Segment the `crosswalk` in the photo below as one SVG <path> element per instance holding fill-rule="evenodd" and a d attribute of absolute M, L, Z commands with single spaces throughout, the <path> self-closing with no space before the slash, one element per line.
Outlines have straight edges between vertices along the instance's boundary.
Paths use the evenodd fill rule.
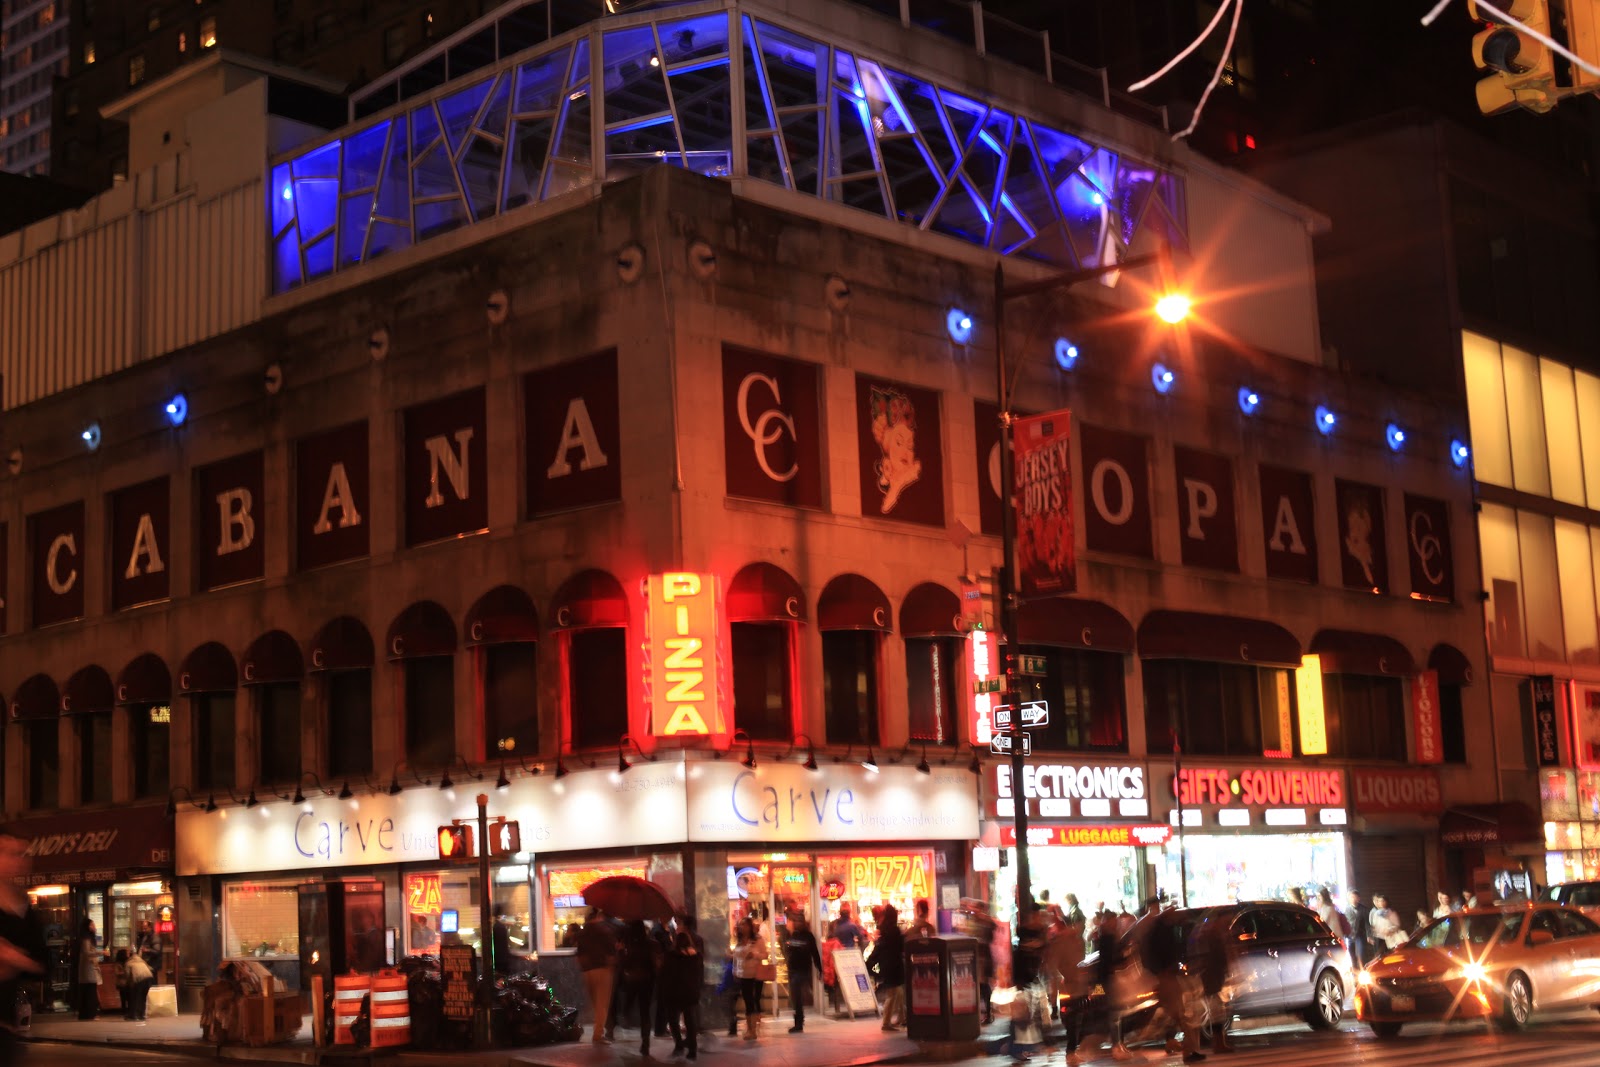
<path fill-rule="evenodd" d="M 1288 1026 L 1235 1033 L 1233 1053 L 1208 1056 L 1207 1067 L 1461 1067 L 1600 1067 L 1600 1020 L 1592 1014 L 1584 1018 L 1562 1019 L 1539 1024 L 1522 1033 L 1501 1033 L 1480 1025 L 1453 1026 L 1421 1025 L 1407 1028 L 1398 1038 L 1378 1039 L 1363 1025 L 1348 1020 L 1337 1032 L 1324 1033 Z M 1159 1045 L 1134 1048 L 1131 1067 L 1179 1064 L 1182 1057 L 1165 1055 Z M 1092 1067 L 1117 1067 L 1107 1047 L 1082 1048 L 1083 1063 Z M 1065 1057 L 1059 1048 L 1047 1056 L 1032 1058 L 1032 1067 L 1056 1067 Z M 1009 1061 L 995 1057 L 994 1064 Z"/>

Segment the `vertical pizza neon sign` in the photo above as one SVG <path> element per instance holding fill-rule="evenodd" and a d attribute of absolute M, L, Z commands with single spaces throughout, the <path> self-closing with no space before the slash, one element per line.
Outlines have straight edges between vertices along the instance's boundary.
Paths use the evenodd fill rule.
<path fill-rule="evenodd" d="M 651 732 L 657 736 L 721 734 L 725 732 L 717 656 L 718 594 L 716 576 L 670 571 L 647 578 L 648 620 L 647 654 Z"/>

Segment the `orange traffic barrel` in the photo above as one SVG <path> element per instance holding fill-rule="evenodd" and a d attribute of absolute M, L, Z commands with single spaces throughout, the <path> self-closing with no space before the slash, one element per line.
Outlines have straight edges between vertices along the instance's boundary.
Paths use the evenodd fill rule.
<path fill-rule="evenodd" d="M 363 1001 L 370 991 L 372 980 L 370 976 L 353 972 L 349 975 L 334 978 L 334 1045 L 356 1045 L 352 1027 L 360 1013 Z"/>
<path fill-rule="evenodd" d="M 410 1026 L 408 980 L 406 976 L 392 970 L 385 970 L 373 977 L 371 987 L 371 1048 L 404 1046 L 410 1043 Z"/>

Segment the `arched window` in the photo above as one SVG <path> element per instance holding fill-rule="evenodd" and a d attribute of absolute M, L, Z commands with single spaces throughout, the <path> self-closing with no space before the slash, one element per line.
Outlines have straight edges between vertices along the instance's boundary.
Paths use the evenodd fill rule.
<path fill-rule="evenodd" d="M 805 599 L 797 582 L 781 569 L 769 563 L 753 563 L 740 570 L 728 587 L 725 601 L 730 626 L 731 658 L 734 698 L 734 726 L 745 730 L 755 740 L 791 741 L 795 734 L 793 682 L 799 624 L 804 620 Z"/>
<path fill-rule="evenodd" d="M 180 666 L 177 688 L 189 701 L 194 788 L 196 792 L 230 790 L 237 784 L 235 744 L 236 736 L 236 695 L 239 675 L 232 654 L 221 643 L 209 642 L 197 647 L 186 656 Z"/>
<path fill-rule="evenodd" d="M 434 601 L 420 601 L 406 608 L 391 625 L 386 643 L 388 656 L 399 663 L 404 676 L 405 758 L 417 767 L 443 766 L 454 761 L 456 717 L 454 675 L 454 658 L 457 645 L 456 631 L 449 613 Z"/>
<path fill-rule="evenodd" d="M 829 743 L 877 745 L 880 741 L 880 704 L 881 654 L 883 635 L 890 630 L 892 616 L 887 599 L 873 583 L 857 574 L 843 574 L 827 583 L 818 601 L 817 624 L 822 637 L 825 734 Z"/>
<path fill-rule="evenodd" d="M 309 669 L 320 676 L 322 687 L 321 696 L 326 713 L 326 728 L 323 732 L 324 762 L 329 778 L 347 779 L 369 775 L 373 772 L 372 678 L 374 655 L 372 638 L 365 625 L 353 617 L 341 616 L 330 621 L 320 629 L 312 641 Z"/>
<path fill-rule="evenodd" d="M 103 804 L 112 801 L 112 715 L 114 704 L 114 687 L 108 672 L 99 666 L 91 665 L 80 669 L 68 678 L 61 697 L 61 712 L 71 717 L 75 727 L 79 767 L 78 798 L 82 804 Z"/>
<path fill-rule="evenodd" d="M 961 679 L 965 661 L 962 644 L 965 633 L 958 596 L 942 586 L 926 582 L 913 588 L 906 596 L 900 609 L 900 630 L 904 644 L 907 685 L 908 739 L 931 744 L 956 744 L 961 740 L 960 721 Z"/>
<path fill-rule="evenodd" d="M 486 592 L 467 613 L 465 629 L 467 643 L 475 647 L 487 758 L 509 758 L 538 752 L 538 685 L 537 659 L 538 617 L 531 599 L 523 590 L 504 584 Z"/>
<path fill-rule="evenodd" d="M 26 802 L 29 809 L 52 809 L 59 806 L 60 767 L 59 754 L 59 694 L 55 682 L 48 675 L 36 674 L 21 683 L 14 694 L 10 710 L 12 719 L 23 723 L 27 750 Z"/>
<path fill-rule="evenodd" d="M 614 747 L 628 730 L 627 628 L 630 610 L 621 584 L 610 574 L 597 570 L 586 570 L 570 577 L 557 591 L 552 600 L 551 615 L 558 636 L 564 701 L 568 719 L 568 735 L 574 748 Z"/>
<path fill-rule="evenodd" d="M 128 708 L 131 755 L 133 760 L 133 794 L 138 798 L 166 796 L 170 789 L 170 743 L 172 692 L 171 676 L 165 662 L 156 654 L 144 653 L 129 662 L 118 676 L 116 687 L 116 704 Z"/>
<path fill-rule="evenodd" d="M 1047 707 L 1048 723 L 1029 730 L 1035 748 L 1047 750 L 1085 750 L 1122 752 L 1127 750 L 1126 655 L 1134 648 L 1134 632 L 1130 623 L 1113 608 L 1096 601 L 1056 597 L 1026 603 L 1018 610 L 1019 655 L 1031 657 L 1043 673 L 1019 673 L 1017 686 L 1023 702 L 1042 701 Z"/>
<path fill-rule="evenodd" d="M 257 729 L 258 780 L 265 784 L 299 782 L 303 769 L 303 754 L 301 695 L 305 664 L 297 641 L 283 630 L 272 630 L 259 636 L 247 649 L 242 661 L 243 684 L 252 692 Z"/>

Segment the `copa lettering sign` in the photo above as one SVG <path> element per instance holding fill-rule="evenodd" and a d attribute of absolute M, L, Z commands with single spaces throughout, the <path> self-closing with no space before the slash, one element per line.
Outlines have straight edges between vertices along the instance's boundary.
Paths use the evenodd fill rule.
<path fill-rule="evenodd" d="M 670 572 L 648 577 L 646 587 L 648 605 L 646 654 L 647 686 L 652 733 L 658 736 L 693 735 L 717 735 L 725 733 L 718 647 L 719 586 L 714 575 Z"/>

